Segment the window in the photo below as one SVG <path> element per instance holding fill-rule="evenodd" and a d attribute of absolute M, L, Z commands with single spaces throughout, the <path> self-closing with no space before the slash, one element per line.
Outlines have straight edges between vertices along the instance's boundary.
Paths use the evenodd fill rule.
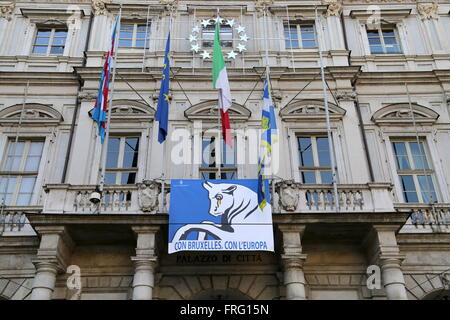
<path fill-rule="evenodd" d="M 222 147 L 221 152 L 222 156 L 221 167 L 221 175 L 222 176 L 218 177 L 218 167 L 216 163 L 216 146 L 219 144 L 216 144 L 216 137 L 206 137 L 204 136 L 202 140 L 202 164 L 200 170 L 202 180 L 203 179 L 237 179 L 236 156 L 236 143 L 235 138 L 233 142 L 233 147 L 228 146 L 221 138 Z"/>
<path fill-rule="evenodd" d="M 148 48 L 148 42 L 150 30 L 150 25 L 142 24 L 122 24 L 120 30 L 119 47 L 128 48 L 136 48 L 143 49 L 146 45 Z M 147 38 L 147 43 L 146 41 Z"/>
<path fill-rule="evenodd" d="M 299 156 L 299 161 L 300 165 L 299 168 L 302 182 L 308 184 L 332 184 L 332 178 L 330 154 L 328 141 L 328 137 L 324 136 L 298 136 Z"/>
<path fill-rule="evenodd" d="M 285 44 L 286 49 L 312 48 L 317 48 L 315 30 L 314 24 L 308 24 L 298 23 L 294 22 L 290 23 L 285 22 L 284 26 L 284 30 Z"/>
<path fill-rule="evenodd" d="M 224 48 L 232 48 L 233 46 L 233 28 L 228 25 L 221 25 L 220 28 L 220 33 L 221 47 Z M 208 26 L 203 28 L 202 31 L 202 43 L 204 48 L 212 48 L 214 44 L 215 26 L 216 25 L 210 25 Z"/>
<path fill-rule="evenodd" d="M 394 28 L 381 28 L 377 29 L 367 30 L 368 39 L 370 48 L 370 52 L 373 54 L 380 53 L 401 53 L 401 49 L 399 43 L 396 31 Z"/>
<path fill-rule="evenodd" d="M 33 48 L 33 54 L 46 55 L 62 55 L 64 52 L 65 44 L 67 36 L 67 29 L 49 28 L 38 28 Z"/>
<path fill-rule="evenodd" d="M 42 155 L 44 141 L 22 140 L 18 141 L 9 141 L 6 153 L 1 166 L 0 177 L 0 201 L 4 200 L 6 205 L 12 205 L 23 206 L 30 205 Z"/>
<path fill-rule="evenodd" d="M 139 137 L 110 137 L 108 141 L 108 146 L 106 164 L 105 184 L 134 184 L 136 181 L 136 176 L 138 169 L 138 161 L 139 141 Z"/>
<path fill-rule="evenodd" d="M 433 182 L 433 171 L 429 165 L 423 142 L 411 141 L 393 141 L 392 144 L 396 162 L 396 166 L 405 202 L 411 202 L 415 203 L 420 202 L 428 203 L 437 201 L 436 194 Z"/>

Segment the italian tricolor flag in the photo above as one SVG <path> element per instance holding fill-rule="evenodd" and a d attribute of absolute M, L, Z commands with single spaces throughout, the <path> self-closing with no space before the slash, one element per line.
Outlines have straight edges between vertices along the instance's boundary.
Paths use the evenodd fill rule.
<path fill-rule="evenodd" d="M 213 88 L 218 89 L 219 95 L 218 101 L 221 117 L 223 137 L 226 143 L 231 147 L 232 145 L 231 131 L 228 110 L 232 104 L 231 94 L 228 79 L 225 63 L 222 52 L 220 42 L 220 28 L 219 23 L 216 23 L 214 42 L 213 55 Z"/>

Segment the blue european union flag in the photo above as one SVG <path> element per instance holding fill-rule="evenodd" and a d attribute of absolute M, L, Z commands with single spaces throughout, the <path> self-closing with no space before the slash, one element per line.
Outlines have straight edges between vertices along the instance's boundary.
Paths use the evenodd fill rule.
<path fill-rule="evenodd" d="M 157 108 L 156 115 L 156 119 L 159 123 L 158 142 L 163 143 L 166 139 L 167 134 L 168 130 L 168 117 L 170 98 L 169 100 L 170 68 L 170 31 L 169 33 L 166 45 L 164 62 L 164 66 Z"/>

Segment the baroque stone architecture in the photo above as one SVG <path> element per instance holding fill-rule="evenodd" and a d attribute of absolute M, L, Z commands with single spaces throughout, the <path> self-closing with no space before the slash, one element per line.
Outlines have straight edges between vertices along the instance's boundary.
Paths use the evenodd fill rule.
<path fill-rule="evenodd" d="M 450 1 L 413 0 L 271 1 L 235 0 L 209 1 L 189 0 L 161 1 L 69 0 L 0 1 L 0 299 L 162 299 L 446 299 L 450 294 L 450 38 Z M 267 62 L 270 67 L 272 97 L 275 104 L 278 132 L 271 184 L 275 252 L 199 252 L 167 253 L 170 179 L 256 179 L 258 170 L 257 149 L 261 117 L 263 82 Z M 122 14 L 106 164 L 106 183 L 100 202 L 91 201 L 101 164 L 101 145 L 91 116 L 98 89 L 100 76 L 115 19 L 121 8 Z M 230 115 L 234 145 L 219 152 L 217 94 L 211 85 L 212 41 L 215 20 L 221 22 L 221 38 L 233 99 Z M 157 142 L 158 123 L 154 121 L 168 29 L 172 28 L 169 136 L 164 146 Z M 324 97 L 321 79 L 319 49 L 323 54 L 327 88 Z M 331 153 L 336 160 L 337 196 L 331 183 Z M 329 112 L 331 135 L 327 133 L 325 97 Z"/>

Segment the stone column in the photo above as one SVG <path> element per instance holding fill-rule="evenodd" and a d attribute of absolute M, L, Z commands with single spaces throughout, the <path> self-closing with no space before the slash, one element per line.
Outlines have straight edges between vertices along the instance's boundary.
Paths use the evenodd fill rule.
<path fill-rule="evenodd" d="M 137 236 L 136 256 L 130 258 L 135 264 L 135 272 L 132 285 L 133 289 L 132 300 L 152 300 L 152 297 L 154 285 L 154 276 L 157 259 L 155 252 L 155 246 L 156 234 L 159 229 L 159 226 L 137 226 L 132 228 Z"/>
<path fill-rule="evenodd" d="M 62 270 L 56 261 L 48 260 L 49 261 L 41 260 L 32 260 L 36 268 L 36 274 L 34 280 L 31 296 L 30 300 L 51 300 L 53 292 L 55 287 L 56 279 L 57 274 L 61 272 Z"/>
<path fill-rule="evenodd" d="M 73 243 L 66 231 L 65 227 L 61 226 L 43 226 L 41 227 L 35 227 L 36 231 L 41 235 L 41 239 L 40 246 L 37 253 L 37 257 L 32 260 L 36 268 L 36 273 L 32 287 L 31 300 L 51 300 L 55 286 L 57 274 L 63 272 L 66 268 L 66 262 L 70 254 L 73 247 Z"/>
<path fill-rule="evenodd" d="M 301 238 L 304 232 L 306 226 L 302 225 L 280 225 L 279 228 L 283 235 L 283 246 L 284 252 L 281 256 L 283 262 L 284 276 L 284 284 L 286 288 L 286 300 L 306 300 L 305 283 L 305 279 L 303 269 L 303 264 L 306 259 L 307 255 L 302 253 Z"/>
<path fill-rule="evenodd" d="M 396 239 L 396 235 L 395 233 L 399 226 L 374 225 L 373 227 L 375 231 L 375 245 L 376 255 L 375 259 L 378 263 L 381 269 L 382 282 L 388 299 L 391 300 L 407 300 L 404 276 L 400 265 L 405 258 L 405 256 L 401 254 Z"/>

